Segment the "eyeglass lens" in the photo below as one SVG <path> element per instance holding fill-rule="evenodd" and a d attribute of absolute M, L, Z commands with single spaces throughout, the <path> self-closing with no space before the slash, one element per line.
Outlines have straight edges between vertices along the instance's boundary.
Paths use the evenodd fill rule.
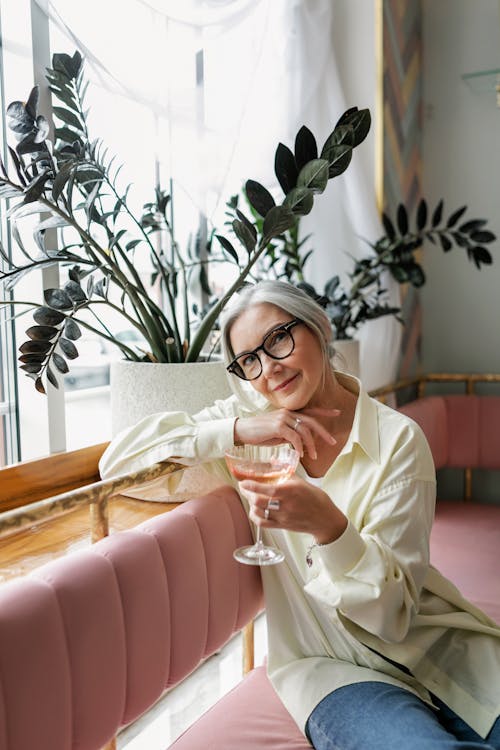
<path fill-rule="evenodd" d="M 294 346 L 294 340 L 290 331 L 285 328 L 279 328 L 270 332 L 264 339 L 260 348 L 273 359 L 284 359 L 292 353 Z M 262 364 L 258 354 L 254 351 L 240 356 L 235 361 L 241 371 L 241 375 L 248 380 L 256 379 L 262 373 Z"/>

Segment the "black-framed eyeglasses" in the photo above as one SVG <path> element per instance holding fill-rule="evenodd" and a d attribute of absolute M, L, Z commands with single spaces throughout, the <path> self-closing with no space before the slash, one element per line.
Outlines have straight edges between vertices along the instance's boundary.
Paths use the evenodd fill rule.
<path fill-rule="evenodd" d="M 278 326 L 270 331 L 263 340 L 261 345 L 253 350 L 244 352 L 235 357 L 226 369 L 231 373 L 246 381 L 257 379 L 262 374 L 262 363 L 258 353 L 261 349 L 266 355 L 273 359 L 280 360 L 289 356 L 293 351 L 295 347 L 295 342 L 291 331 L 293 327 L 303 322 L 300 319 L 296 318 L 289 322 Z"/>

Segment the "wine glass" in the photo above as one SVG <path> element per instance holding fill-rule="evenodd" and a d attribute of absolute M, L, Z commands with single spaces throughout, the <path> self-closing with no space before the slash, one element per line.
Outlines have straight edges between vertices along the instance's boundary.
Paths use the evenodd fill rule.
<path fill-rule="evenodd" d="M 236 446 L 226 452 L 225 457 L 228 467 L 234 477 L 239 481 L 250 479 L 267 484 L 281 484 L 292 476 L 297 466 L 299 458 L 299 453 L 287 444 L 273 446 L 251 445 Z M 242 547 L 235 550 L 233 555 L 239 562 L 252 565 L 271 565 L 281 562 L 284 558 L 283 553 L 277 548 L 264 545 L 261 539 L 261 526 L 256 526 L 256 540 L 254 545 Z M 240 493 L 245 496 L 244 491 L 240 489 Z"/>

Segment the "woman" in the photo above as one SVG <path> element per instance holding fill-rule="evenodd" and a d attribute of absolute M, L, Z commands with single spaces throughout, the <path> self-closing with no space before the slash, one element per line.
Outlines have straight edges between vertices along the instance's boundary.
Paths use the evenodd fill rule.
<path fill-rule="evenodd" d="M 271 543 L 285 552 L 285 563 L 262 569 L 268 626 L 268 674 L 280 698 L 317 750 L 329 748 L 433 749 L 438 748 L 500 748 L 500 627 L 460 596 L 456 588 L 429 565 L 429 538 L 435 503 L 435 471 L 427 442 L 415 422 L 370 398 L 355 378 L 333 371 L 330 362 L 331 327 L 323 310 L 299 289 L 282 282 L 265 281 L 244 290 L 223 316 L 223 350 L 236 395 L 191 417 L 182 413 L 153 415 L 114 440 L 102 459 L 103 476 L 141 468 L 157 461 L 175 457 L 209 461 L 230 480 L 223 461 L 224 451 L 233 445 L 291 443 L 301 454 L 301 463 L 294 477 L 278 487 L 247 480 L 241 484 L 249 498 L 251 519 L 262 528 Z"/>

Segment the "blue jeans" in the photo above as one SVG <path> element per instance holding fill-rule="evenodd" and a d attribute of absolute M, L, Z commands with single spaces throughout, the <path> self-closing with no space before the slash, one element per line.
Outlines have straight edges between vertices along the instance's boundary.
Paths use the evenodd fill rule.
<path fill-rule="evenodd" d="M 435 710 L 412 693 L 402 688 L 381 682 L 374 681 L 357 683 L 339 688 L 325 697 L 312 712 L 306 725 L 306 734 L 316 750 L 439 750 L 471 750 L 479 748 L 483 750 L 500 750 L 500 718 L 496 721 L 486 740 L 482 739 L 477 733 L 444 704 L 433 696 L 433 701 L 440 710 Z"/>

